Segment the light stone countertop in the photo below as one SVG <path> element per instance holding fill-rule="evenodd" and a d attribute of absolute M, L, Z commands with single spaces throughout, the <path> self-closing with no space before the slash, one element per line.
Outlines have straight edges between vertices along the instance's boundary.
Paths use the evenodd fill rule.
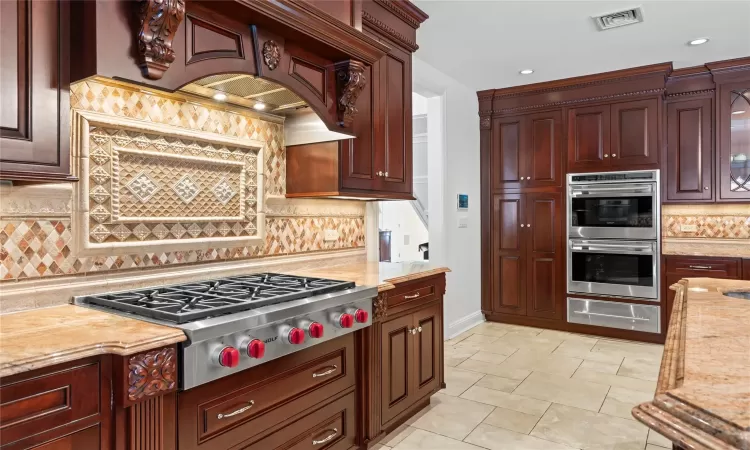
<path fill-rule="evenodd" d="M 684 448 L 696 449 L 750 449 L 750 300 L 732 298 L 722 294 L 728 290 L 750 291 L 750 281 L 690 278 L 682 280 L 671 287 L 676 293 L 654 400 L 635 407 L 632 414 L 640 421 Z"/>
<path fill-rule="evenodd" d="M 701 239 L 679 238 L 663 238 L 662 253 L 666 255 L 698 256 L 717 257 L 739 257 L 750 258 L 750 240 L 738 239 Z"/>
<path fill-rule="evenodd" d="M 0 315 L 0 378 L 11 375 L 100 354 L 113 354 L 125 356 L 185 341 L 186 337 L 181 330 L 73 305 L 64 305 L 54 307 L 29 310 Z"/>
<path fill-rule="evenodd" d="M 74 305 L 63 305 L 53 307 L 24 310 L 0 315 L 0 378 L 11 375 L 100 354 L 115 354 L 124 356 L 185 341 L 186 337 L 181 330 Z M 322 277 L 354 282 L 359 285 L 377 286 L 379 292 L 394 288 L 397 283 L 451 271 L 447 268 L 433 266 L 425 262 L 384 263 L 351 262 L 347 264 L 326 267 L 283 270 L 283 273 L 314 277 Z"/>
<path fill-rule="evenodd" d="M 342 281 L 354 281 L 357 285 L 378 286 L 378 293 L 395 288 L 395 284 L 416 279 L 432 276 L 436 274 L 450 272 L 449 268 L 435 265 L 425 262 L 416 261 L 414 262 L 399 262 L 395 263 L 381 262 L 367 262 L 323 267 L 315 269 L 309 269 L 293 270 L 286 272 L 294 275 L 334 279 Z"/>

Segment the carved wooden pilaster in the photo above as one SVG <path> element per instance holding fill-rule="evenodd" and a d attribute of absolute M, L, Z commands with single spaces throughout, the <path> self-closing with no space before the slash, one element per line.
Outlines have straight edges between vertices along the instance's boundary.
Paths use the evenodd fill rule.
<path fill-rule="evenodd" d="M 365 65 L 358 61 L 351 60 L 336 64 L 337 100 L 339 125 L 343 127 L 350 127 L 357 112 L 356 106 L 356 102 L 367 81 L 364 73 Z"/>
<path fill-rule="evenodd" d="M 139 401 L 145 398 L 163 394 L 175 390 L 177 377 L 176 364 L 176 351 L 173 346 L 131 356 L 128 361 L 128 389 L 127 393 L 129 401 L 134 402 Z"/>
<path fill-rule="evenodd" d="M 387 315 L 387 292 L 382 292 L 378 294 L 378 297 L 374 301 L 374 311 L 375 319 L 381 319 Z"/>
<path fill-rule="evenodd" d="M 141 0 L 140 16 L 141 26 L 138 36 L 139 53 L 141 59 L 140 66 L 144 77 L 151 79 L 160 79 L 175 59 L 175 53 L 172 47 L 172 42 L 176 32 L 185 17 L 185 0 Z"/>

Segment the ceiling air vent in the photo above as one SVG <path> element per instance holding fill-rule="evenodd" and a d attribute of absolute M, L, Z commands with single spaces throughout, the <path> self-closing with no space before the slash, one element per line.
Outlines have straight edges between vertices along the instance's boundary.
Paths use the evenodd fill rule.
<path fill-rule="evenodd" d="M 624 26 L 639 23 L 643 21 L 643 12 L 641 6 L 637 7 L 597 16 L 592 17 L 601 31 Z"/>

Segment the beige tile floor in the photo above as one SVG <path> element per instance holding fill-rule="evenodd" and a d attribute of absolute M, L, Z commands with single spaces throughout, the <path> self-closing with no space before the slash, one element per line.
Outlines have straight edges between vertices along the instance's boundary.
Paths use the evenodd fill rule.
<path fill-rule="evenodd" d="M 650 431 L 630 415 L 632 407 L 653 397 L 663 346 L 623 341 L 496 323 L 483 323 L 445 343 L 446 388 L 432 398 L 430 405 L 382 440 L 374 450 L 655 450 L 671 449 L 671 443 L 663 437 Z"/>

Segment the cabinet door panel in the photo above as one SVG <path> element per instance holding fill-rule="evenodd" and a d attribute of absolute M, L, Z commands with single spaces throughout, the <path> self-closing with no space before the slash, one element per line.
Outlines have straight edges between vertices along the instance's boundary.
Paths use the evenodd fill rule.
<path fill-rule="evenodd" d="M 381 327 L 382 371 L 381 375 L 382 383 L 381 399 L 382 403 L 382 423 L 386 423 L 411 405 L 408 399 L 411 393 L 412 379 L 412 368 L 414 337 L 411 332 L 413 325 L 413 315 L 408 315 L 390 321 L 384 322 Z"/>
<path fill-rule="evenodd" d="M 524 144 L 526 157 L 525 166 L 525 176 L 531 178 L 523 183 L 524 187 L 535 187 L 562 186 L 562 117 L 560 111 L 554 111 L 529 115 L 525 117 L 527 139 Z"/>
<path fill-rule="evenodd" d="M 712 102 L 710 98 L 669 103 L 667 107 L 667 187 L 666 200 L 709 200 L 713 197 L 712 184 L 713 141 L 712 134 Z"/>
<path fill-rule="evenodd" d="M 442 325 L 440 304 L 427 308 L 414 313 L 414 325 L 419 332 L 414 336 L 415 342 L 415 355 L 414 362 L 415 386 L 413 399 L 416 401 L 436 389 L 439 385 L 440 357 L 442 341 L 441 336 Z"/>
<path fill-rule="evenodd" d="M 610 159 L 612 165 L 620 167 L 637 165 L 654 164 L 658 163 L 658 99 L 649 99 L 629 102 L 618 103 L 611 105 L 611 134 L 612 140 L 610 150 Z"/>
<path fill-rule="evenodd" d="M 563 232 L 562 195 L 555 193 L 535 193 L 526 195 L 525 203 L 527 220 L 528 252 L 527 285 L 529 286 L 527 302 L 527 314 L 531 316 L 554 319 L 561 319 L 563 315 L 564 303 L 563 295 L 564 275 L 564 243 Z"/>
<path fill-rule="evenodd" d="M 385 191 L 412 193 L 412 128 L 411 105 L 411 54 L 393 46 L 388 55 L 383 59 L 384 63 L 381 88 L 385 118 L 386 145 L 382 157 L 383 176 L 382 187 Z"/>
<path fill-rule="evenodd" d="M 96 425 L 55 440 L 34 448 L 36 450 L 63 450 L 100 449 L 100 429 L 99 425 Z"/>
<path fill-rule="evenodd" d="M 19 179 L 69 179 L 69 68 L 67 51 L 69 43 L 69 2 L 15 0 L 0 2 L 0 50 L 3 56 L 0 62 L 0 137 L 0 178 Z"/>
<path fill-rule="evenodd" d="M 492 127 L 491 163 L 492 171 L 492 185 L 494 190 L 509 188 L 511 189 L 520 187 L 523 167 L 521 153 L 522 117 L 494 119 Z"/>
<path fill-rule="evenodd" d="M 607 162 L 610 151 L 610 105 L 599 105 L 589 107 L 573 108 L 568 111 L 568 168 L 570 172 L 580 169 L 589 169 L 593 168 L 604 169 L 605 157 Z"/>
<path fill-rule="evenodd" d="M 750 82 L 721 85 L 719 92 L 719 104 L 717 120 L 717 127 L 719 135 L 719 150 L 717 154 L 717 185 L 718 201 L 750 201 Z"/>
<path fill-rule="evenodd" d="M 523 212 L 523 196 L 516 194 L 495 195 L 493 203 L 492 232 L 493 246 L 493 275 L 492 310 L 497 312 L 526 315 L 526 301 L 524 257 L 525 246 L 522 236 Z"/>
<path fill-rule="evenodd" d="M 376 174 L 376 144 L 373 129 L 379 127 L 380 123 L 377 118 L 377 102 L 373 101 L 376 97 L 375 87 L 379 84 L 375 81 L 379 75 L 380 62 L 376 62 L 373 66 L 366 67 L 364 74 L 368 82 L 365 88 L 358 98 L 356 104 L 358 112 L 354 119 L 353 128 L 357 138 L 341 141 L 341 183 L 344 188 L 355 189 L 378 190 L 380 181 Z"/>

